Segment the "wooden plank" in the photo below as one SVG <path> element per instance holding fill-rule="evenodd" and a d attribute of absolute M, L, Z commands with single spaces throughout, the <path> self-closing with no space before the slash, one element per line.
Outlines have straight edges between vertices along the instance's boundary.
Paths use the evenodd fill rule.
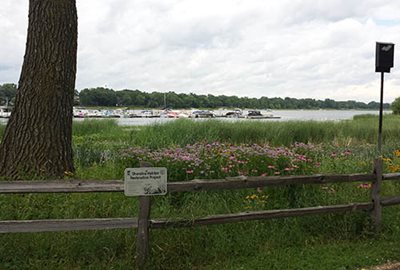
<path fill-rule="evenodd" d="M 147 258 L 149 251 L 149 230 L 150 220 L 149 222 L 151 207 L 151 197 L 147 196 L 140 196 L 139 199 L 139 211 L 138 224 L 137 239 L 136 260 L 138 269 L 145 269 L 145 265 L 147 260 Z"/>
<path fill-rule="evenodd" d="M 388 174 L 383 174 L 383 180 L 400 180 L 400 173 L 386 173 Z"/>
<path fill-rule="evenodd" d="M 90 230 L 115 229 L 130 228 L 137 228 L 137 218 L 99 218 L 95 219 L 59 219 L 37 220 L 20 220 L 4 221 L 0 221 L 0 233 L 10 233 L 33 232 L 54 232 L 67 231 Z"/>
<path fill-rule="evenodd" d="M 328 206 L 324 206 L 296 209 L 271 210 L 265 211 L 249 212 L 234 214 L 218 215 L 192 220 L 149 220 L 150 227 L 154 228 L 177 227 L 186 227 L 204 225 L 220 224 L 252 220 L 257 220 L 289 217 L 333 213 L 349 212 L 357 210 L 372 210 L 373 203 L 359 203 L 357 204 L 340 205 Z M 38 220 L 22 220 L 0 221 L 0 233 L 42 232 L 53 232 L 67 231 L 90 230 L 115 229 L 134 228 L 138 227 L 138 218 L 103 218 L 101 219 L 60 219 Z M 400 204 L 400 197 L 384 198 L 381 201 L 382 206 L 388 206 Z"/>
<path fill-rule="evenodd" d="M 400 196 L 396 196 L 394 197 L 386 198 L 382 198 L 381 201 L 381 206 L 391 206 L 395 205 L 400 204 Z"/>
<path fill-rule="evenodd" d="M 356 182 L 370 182 L 375 178 L 375 174 L 350 174 L 346 175 L 322 175 L 300 176 L 288 176 L 280 177 L 276 176 L 258 177 L 247 177 L 243 176 L 237 177 L 231 177 L 224 179 L 196 179 L 191 181 L 173 182 L 168 182 L 168 192 L 192 192 L 208 190 L 233 189 L 252 188 L 268 186 L 273 186 L 297 184 L 322 184 L 333 183 Z M 117 180 L 86 180 L 88 181 L 73 180 L 65 181 L 55 180 L 53 181 L 0 181 L 0 193 L 75 193 L 98 192 L 123 192 L 124 186 L 123 181 Z"/>
<path fill-rule="evenodd" d="M 223 180 L 219 179 L 212 179 L 202 180 L 196 179 L 191 181 L 181 182 L 172 182 L 168 183 L 168 193 L 177 192 L 185 192 L 192 191 L 190 192 L 210 190 L 233 189 L 253 188 L 269 186 L 274 186 L 298 184 L 322 184 L 333 183 L 356 182 L 370 182 L 375 178 L 375 174 L 350 174 L 348 175 L 322 175 L 300 176 L 288 176 L 280 177 L 276 176 L 260 177 L 246 177 L 244 176 L 227 178 Z"/>
<path fill-rule="evenodd" d="M 370 203 L 353 203 L 353 204 L 326 206 L 313 207 L 294 209 L 270 210 L 265 211 L 249 212 L 231 214 L 215 215 L 197 219 L 167 220 L 151 220 L 151 228 L 180 227 L 186 227 L 221 224 L 254 220 L 260 220 L 278 218 L 323 214 L 327 214 L 348 212 L 352 212 L 360 210 L 371 210 L 374 204 Z"/>
<path fill-rule="evenodd" d="M 123 192 L 124 187 L 123 185 L 123 181 L 114 180 L 106 181 L 101 181 L 99 180 L 95 181 L 67 180 L 63 181 L 57 180 L 51 180 L 49 181 L 0 181 L 0 193 L 70 193 L 93 192 Z"/>
<path fill-rule="evenodd" d="M 382 180 L 383 166 L 383 159 L 379 158 L 374 160 L 374 168 L 375 178 L 373 182 L 372 181 L 371 194 L 372 201 L 373 205 L 373 208 L 371 212 L 371 217 L 373 221 L 375 229 L 378 233 L 381 229 L 382 221 L 382 208 L 380 198 L 380 193 Z"/>

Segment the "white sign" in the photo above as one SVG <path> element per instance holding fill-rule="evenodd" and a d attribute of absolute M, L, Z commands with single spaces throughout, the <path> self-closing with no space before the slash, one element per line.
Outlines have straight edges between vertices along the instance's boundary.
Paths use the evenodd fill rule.
<path fill-rule="evenodd" d="M 141 167 L 139 168 L 129 168 L 125 169 L 124 188 L 124 194 L 127 196 L 141 196 L 164 195 L 167 193 L 167 169 L 163 167 Z"/>

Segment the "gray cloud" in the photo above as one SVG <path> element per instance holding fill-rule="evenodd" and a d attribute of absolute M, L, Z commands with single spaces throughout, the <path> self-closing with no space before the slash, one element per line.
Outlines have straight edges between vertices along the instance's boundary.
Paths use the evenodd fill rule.
<path fill-rule="evenodd" d="M 374 47 L 376 41 L 389 41 L 400 45 L 400 2 L 395 0 L 384 1 L 376 0 L 286 0 L 277 1 L 251 0 L 184 0 L 134 0 L 87 0 L 78 2 L 79 28 L 79 41 L 77 89 L 106 85 L 117 89 L 128 88 L 133 89 L 186 92 L 193 92 L 258 97 L 263 96 L 330 98 L 339 100 L 354 99 L 364 101 L 379 100 L 379 75 L 374 73 Z M 1 21 L 0 66 L 0 82 L 17 82 L 23 57 L 27 24 L 27 0 L 3 0 L 0 16 Z M 398 95 L 400 84 L 396 67 L 387 77 L 386 101 L 391 101 Z"/>

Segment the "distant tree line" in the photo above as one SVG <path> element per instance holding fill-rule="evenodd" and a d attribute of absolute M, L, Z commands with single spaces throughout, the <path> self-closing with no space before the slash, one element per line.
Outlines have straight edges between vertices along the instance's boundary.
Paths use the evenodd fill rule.
<path fill-rule="evenodd" d="M 0 84 L 0 105 L 5 106 L 12 105 L 16 94 L 17 89 L 17 85 L 12 83 L 6 83 L 4 84 Z"/>
<path fill-rule="evenodd" d="M 300 99 L 285 97 L 287 98 L 270 98 L 266 97 L 256 98 L 242 97 L 221 95 L 217 96 L 211 94 L 205 95 L 198 95 L 193 93 L 187 94 L 178 94 L 171 91 L 166 93 L 158 92 L 149 93 L 138 90 L 122 90 L 116 91 L 108 88 L 98 87 L 96 88 L 87 88 L 82 90 L 79 94 L 79 104 L 83 106 L 113 106 L 134 107 L 157 108 L 164 108 L 164 107 L 176 109 L 195 108 L 217 108 L 221 107 L 242 108 L 269 109 L 367 109 L 379 109 L 379 103 L 374 101 L 367 103 L 352 100 L 346 101 L 336 101 L 331 99 L 319 100 L 310 98 Z M 385 103 L 383 108 L 389 109 L 391 104 Z"/>
<path fill-rule="evenodd" d="M 374 101 L 367 103 L 352 100 L 346 101 L 336 101 L 331 99 L 319 100 L 308 98 L 304 99 L 288 98 L 280 98 L 276 97 L 272 98 L 265 97 L 257 98 L 242 97 L 221 95 L 217 96 L 209 94 L 207 95 L 198 95 L 193 93 L 187 94 L 178 94 L 171 91 L 166 93 L 158 92 L 149 93 L 138 90 L 122 90 L 116 91 L 108 88 L 99 87 L 95 88 L 87 88 L 80 91 L 75 91 L 75 106 L 108 106 L 131 107 L 154 108 L 164 108 L 164 107 L 176 109 L 197 108 L 217 108 L 221 107 L 242 108 L 267 109 L 356 109 L 375 110 L 379 108 L 379 103 Z M 12 104 L 17 88 L 16 84 L 8 83 L 0 86 L 0 105 Z M 385 103 L 384 108 L 389 109 L 391 104 Z"/>

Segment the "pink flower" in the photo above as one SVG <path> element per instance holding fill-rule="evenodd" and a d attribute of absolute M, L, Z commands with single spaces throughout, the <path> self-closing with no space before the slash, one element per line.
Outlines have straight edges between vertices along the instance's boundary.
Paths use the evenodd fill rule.
<path fill-rule="evenodd" d="M 370 189 L 371 188 L 371 184 L 369 183 L 365 183 L 364 184 L 360 184 L 356 187 L 360 188 L 365 189 Z"/>
<path fill-rule="evenodd" d="M 186 173 L 189 174 L 193 174 L 194 171 L 192 170 L 186 170 Z"/>
<path fill-rule="evenodd" d="M 350 150 L 345 150 L 343 154 L 344 156 L 348 156 L 352 154 L 352 151 Z"/>
<path fill-rule="evenodd" d="M 229 172 L 229 168 L 225 167 L 224 167 L 220 169 L 222 170 L 220 171 L 227 173 Z"/>

